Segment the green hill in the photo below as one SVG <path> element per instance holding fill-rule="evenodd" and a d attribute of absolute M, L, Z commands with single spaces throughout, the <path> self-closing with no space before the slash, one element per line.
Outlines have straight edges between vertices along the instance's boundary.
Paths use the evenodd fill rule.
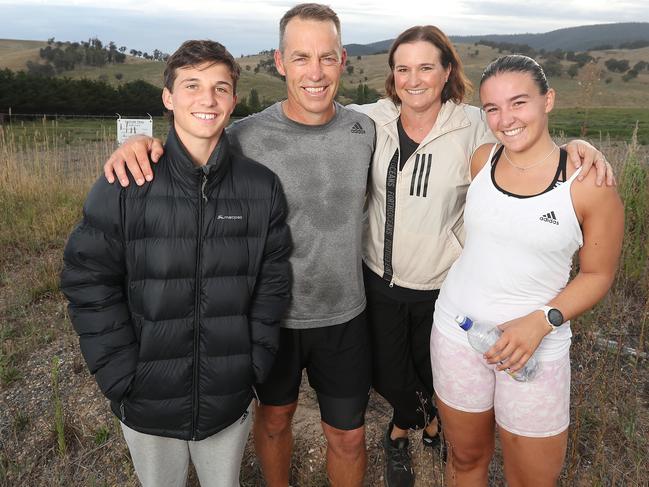
<path fill-rule="evenodd" d="M 609 59 L 628 59 L 631 67 L 639 61 L 649 62 L 649 47 L 643 49 L 594 51 L 590 54 L 597 59 L 596 68 L 584 66 L 573 79 L 565 73 L 572 62 L 561 61 L 564 74 L 559 77 L 550 77 L 550 84 L 558 91 L 558 107 L 649 107 L 649 71 L 643 70 L 638 77 L 627 82 L 622 80 L 623 74 L 608 72 L 603 63 Z M 349 56 L 350 64 L 355 67 L 352 75 L 345 73 L 342 78 L 346 86 L 356 87 L 360 81 L 384 93 L 384 81 L 388 71 L 387 54 L 374 54 L 376 55 Z M 457 44 L 456 48 L 464 64 L 465 71 L 476 88 L 481 74 L 485 66 L 491 61 L 502 54 L 495 49 L 482 45 L 476 46 L 472 44 Z M 468 101 L 478 103 L 477 92 Z"/>
<path fill-rule="evenodd" d="M 100 67 L 83 66 L 63 73 L 59 76 L 77 79 L 85 78 L 94 80 L 101 79 L 114 86 L 127 82 L 141 79 L 159 87 L 163 85 L 164 62 L 154 61 L 131 56 L 127 56 L 125 63 L 121 64 L 110 64 Z M 262 72 L 254 73 L 254 68 L 264 56 L 255 55 L 237 59 L 242 67 L 242 73 L 238 88 L 238 95 L 247 97 L 253 88 L 258 91 L 261 101 L 265 98 L 270 101 L 278 100 L 285 95 L 284 83 L 281 79 Z M 28 61 L 40 62 L 39 50 L 48 44 L 44 41 L 32 41 L 0 39 L 0 69 L 8 68 L 14 71 L 25 70 Z M 250 69 L 246 70 L 247 65 Z"/>
<path fill-rule="evenodd" d="M 583 51 L 605 45 L 610 45 L 614 47 L 619 47 L 625 43 L 637 41 L 649 41 L 649 22 L 631 22 L 627 23 L 616 23 L 582 26 L 560 29 L 545 33 L 537 34 L 493 35 L 465 36 L 452 36 L 453 42 L 473 43 L 483 39 L 498 42 L 506 42 L 520 44 L 526 44 L 537 50 L 543 49 L 548 50 L 560 49 L 564 50 Z"/>
<path fill-rule="evenodd" d="M 559 77 L 550 78 L 550 82 L 558 91 L 558 107 L 649 107 L 649 71 L 645 69 L 634 79 L 623 81 L 623 74 L 608 72 L 603 64 L 609 59 L 627 59 L 631 67 L 639 61 L 649 62 L 649 47 L 639 49 L 622 49 L 590 52 L 597 60 L 597 67 L 581 68 L 574 79 L 565 74 L 571 62 L 561 61 L 564 73 Z M 124 64 L 112 64 L 101 67 L 80 67 L 72 71 L 65 72 L 60 75 L 75 78 L 101 79 L 113 85 L 141 79 L 161 87 L 164 63 L 128 56 Z M 255 69 L 260 61 L 269 59 L 269 55 L 243 56 L 237 59 L 243 70 L 238 91 L 240 96 L 248 97 L 252 89 L 256 89 L 261 100 L 275 101 L 285 96 L 284 81 L 261 70 L 255 74 Z M 345 69 L 342 79 L 344 86 L 355 90 L 360 82 L 383 93 L 385 78 L 387 74 L 387 53 L 371 55 L 352 55 L 348 57 L 351 74 Z M 37 61 L 39 49 L 47 44 L 43 41 L 0 40 L 0 68 L 8 67 L 13 70 L 24 69 L 28 61 Z M 469 77 L 476 86 L 485 65 L 501 54 L 496 50 L 483 45 L 457 44 L 457 48 Z M 475 94 L 468 101 L 476 103 L 477 98 Z M 343 103 L 351 101 L 342 98 Z"/>
<path fill-rule="evenodd" d="M 48 44 L 44 41 L 18 40 L 4 39 L 0 39 L 0 69 L 8 68 L 14 71 L 24 69 L 28 61 L 38 62 L 40 58 L 39 55 L 39 50 Z"/>
<path fill-rule="evenodd" d="M 463 36 L 450 36 L 452 41 L 459 44 L 472 44 L 484 40 L 502 43 L 525 44 L 537 50 L 543 49 L 548 50 L 560 49 L 564 50 L 581 51 L 595 48 L 599 46 L 608 45 L 615 47 L 619 47 L 624 43 L 636 41 L 649 41 L 649 22 L 631 22 L 627 23 L 615 23 L 573 27 L 560 29 L 545 33 L 535 34 L 494 34 Z M 351 55 L 367 55 L 387 51 L 390 47 L 394 39 L 390 39 L 367 44 L 350 44 L 345 46 Z"/>

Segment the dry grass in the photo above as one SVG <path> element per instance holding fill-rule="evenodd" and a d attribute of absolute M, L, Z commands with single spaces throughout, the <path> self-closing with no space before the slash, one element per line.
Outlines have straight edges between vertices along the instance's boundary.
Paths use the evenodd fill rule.
<path fill-rule="evenodd" d="M 133 486 L 138 485 L 118 425 L 85 367 L 58 286 L 62 247 L 72 226 L 79 217 L 85 193 L 99 173 L 101 164 L 114 145 L 105 137 L 81 143 L 63 142 L 61 135 L 45 127 L 39 130 L 7 129 L 0 130 L 0 486 Z M 649 272 L 646 265 L 649 237 L 649 172 L 647 148 L 627 142 L 597 142 L 615 164 L 627 213 L 627 232 L 621 268 L 614 289 L 600 306 L 574 322 L 572 405 L 572 423 L 562 485 L 649 485 L 649 375 L 646 361 L 621 352 L 624 345 L 642 353 L 647 351 Z M 296 441 L 292 472 L 292 486 L 313 487 L 326 486 L 324 443 L 321 433 L 315 398 L 309 387 L 304 387 L 295 421 Z M 389 416 L 389 408 L 381 398 L 372 395 L 367 417 L 368 468 L 366 486 L 382 485 L 383 459 L 379 443 Z M 411 435 L 418 486 L 442 486 L 443 467 L 440 457 L 421 448 L 418 434 Z M 249 443 L 242 468 L 242 485 L 249 487 L 263 485 L 258 464 Z M 491 485 L 504 485 L 501 464 L 497 457 L 491 468 Z M 51 384 L 53 358 L 59 358 L 57 392 Z M 620 345 L 612 350 L 599 348 L 597 340 L 603 338 Z M 62 406 L 62 418 L 56 419 L 56 391 Z M 65 455 L 60 454 L 60 441 L 65 442 Z M 198 485 L 193 475 L 190 485 Z"/>
<path fill-rule="evenodd" d="M 25 69 L 28 61 L 37 62 L 40 60 L 39 50 L 48 44 L 44 41 L 15 40 L 11 39 L 0 39 L 0 69 L 7 68 L 16 71 Z"/>

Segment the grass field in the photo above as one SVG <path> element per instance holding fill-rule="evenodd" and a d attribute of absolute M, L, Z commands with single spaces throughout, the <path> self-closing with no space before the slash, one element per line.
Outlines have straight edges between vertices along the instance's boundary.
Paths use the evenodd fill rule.
<path fill-rule="evenodd" d="M 89 143 L 96 143 L 110 141 L 116 141 L 117 133 L 116 121 L 117 117 L 88 118 L 84 117 L 22 117 L 12 117 L 11 130 L 6 132 L 8 140 L 13 144 L 20 148 L 37 146 L 44 141 L 55 146 L 69 146 L 74 148 Z M 169 123 L 165 117 L 153 117 L 153 128 L 154 136 L 164 138 L 168 131 Z"/>
<path fill-rule="evenodd" d="M 578 137 L 590 140 L 599 146 L 608 139 L 615 141 L 626 141 L 631 139 L 637 123 L 638 127 L 637 138 L 640 145 L 649 145 L 649 110 L 641 108 L 594 108 L 590 109 L 568 108 L 553 110 L 550 119 L 550 129 L 555 136 L 573 138 Z M 12 117 L 11 134 L 15 144 L 22 146 L 36 143 L 40 135 L 59 144 L 72 145 L 83 142 L 94 142 L 116 139 L 116 122 L 114 118 L 89 118 L 62 117 L 39 119 L 28 117 Z M 163 117 L 154 117 L 154 135 L 163 139 L 168 130 L 168 121 Z"/>
<path fill-rule="evenodd" d="M 638 128 L 637 136 L 639 143 L 645 145 L 649 144 L 649 110 L 645 108 L 592 108 L 587 110 L 582 108 L 555 109 L 550 116 L 550 129 L 556 136 L 577 137 L 583 137 L 592 140 L 600 146 L 602 140 L 609 138 L 615 140 L 629 140 L 637 124 Z"/>
<path fill-rule="evenodd" d="M 114 146 L 114 119 L 84 121 L 63 118 L 57 120 L 24 121 L 0 128 L 0 487 L 37 486 L 136 486 L 136 479 L 117 424 L 83 363 L 58 285 L 62 248 L 72 227 L 78 219 L 85 194 L 101 170 L 102 163 Z M 649 342 L 649 272 L 647 260 L 649 241 L 649 147 L 637 145 L 624 121 L 637 118 L 646 132 L 647 116 L 640 110 L 589 110 L 590 131 L 597 123 L 623 138 L 602 139 L 589 132 L 614 165 L 626 210 L 626 234 L 621 264 L 613 290 L 597 308 L 574 321 L 571 423 L 568 452 L 561 482 L 565 486 L 618 486 L 649 485 L 649 372 L 646 358 Z M 296 418 L 296 443 L 291 483 L 300 487 L 322 487 L 326 485 L 323 443 L 314 395 L 305 389 Z M 372 395 L 367 420 L 369 465 L 366 486 L 382 486 L 383 458 L 378 444 L 390 410 L 380 398 Z M 413 453 L 420 487 L 442 486 L 442 461 L 422 448 L 413 433 Z M 242 484 L 247 487 L 262 485 L 258 465 L 249 444 L 242 468 Z M 566 134 L 579 129 L 578 111 L 558 111 L 553 120 L 554 129 Z M 504 485 L 499 461 L 492 464 L 490 485 Z M 155 120 L 156 134 L 164 134 L 167 122 Z"/>
<path fill-rule="evenodd" d="M 48 44 L 44 41 L 15 40 L 9 39 L 0 39 L 0 69 L 8 68 L 15 71 L 24 70 L 28 61 L 36 62 L 40 59 L 39 50 Z"/>
<path fill-rule="evenodd" d="M 62 249 L 69 232 L 78 219 L 85 195 L 115 144 L 115 119 L 65 117 L 37 119 L 13 116 L 11 123 L 0 127 L 0 487 L 37 486 L 137 486 L 137 482 L 118 424 L 86 369 L 58 287 Z M 613 290 L 598 307 L 573 322 L 571 422 L 568 451 L 561 479 L 562 486 L 649 486 L 649 373 L 647 360 L 649 312 L 649 122 L 649 74 L 626 83 L 613 74 L 609 83 L 594 71 L 583 70 L 576 79 L 562 78 L 550 81 L 559 91 L 558 107 L 550 117 L 551 129 L 557 138 L 583 136 L 599 146 L 614 165 L 626 211 L 626 231 L 622 260 Z M 295 422 L 296 444 L 290 483 L 299 487 L 327 486 L 323 445 L 315 396 L 307 387 L 303 392 Z M 367 418 L 368 470 L 366 486 L 382 486 L 383 457 L 378 444 L 389 417 L 389 408 L 377 395 L 371 397 Z M 160 86 L 163 64 L 131 58 L 127 64 L 69 72 L 70 77 L 105 77 L 115 85 L 117 72 L 124 74 L 122 82 L 142 78 Z M 252 72 L 261 56 L 239 58 L 243 70 L 238 92 L 244 97 L 255 87 L 263 100 L 284 97 L 284 82 L 267 74 Z M 384 54 L 349 58 L 355 73 L 343 75 L 343 84 L 353 87 L 362 82 L 382 91 L 388 57 Z M 443 465 L 439 457 L 422 449 L 417 436 L 411 435 L 418 487 L 443 486 Z M 35 56 L 44 43 L 0 40 L 0 66 L 18 66 Z M 485 46 L 459 45 L 470 78 L 476 81 L 485 64 L 498 54 Z M 242 468 L 242 486 L 262 486 L 259 466 L 249 443 Z M 649 48 L 631 52 L 636 58 L 614 51 L 600 54 L 606 58 L 649 59 Z M 490 472 L 490 485 L 505 485 L 498 455 Z M 154 135 L 164 137 L 168 126 L 165 118 L 154 119 Z M 198 486 L 194 474 L 189 485 Z"/>

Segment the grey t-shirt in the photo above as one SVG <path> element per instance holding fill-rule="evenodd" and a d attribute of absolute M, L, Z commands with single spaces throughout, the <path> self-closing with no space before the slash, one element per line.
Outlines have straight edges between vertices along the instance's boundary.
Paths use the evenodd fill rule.
<path fill-rule="evenodd" d="M 282 326 L 289 328 L 300 329 L 330 326 L 347 322 L 362 312 L 366 304 L 363 284 L 361 262 L 361 247 L 363 208 L 369 167 L 375 142 L 374 123 L 365 115 L 348 109 L 336 103 L 336 115 L 326 125 L 312 126 L 300 124 L 287 118 L 280 101 L 262 112 L 236 122 L 227 130 L 234 149 L 242 152 L 246 156 L 265 165 L 277 174 L 282 184 L 288 202 L 289 212 L 288 219 L 294 247 L 290 258 L 293 282 L 291 304 Z"/>

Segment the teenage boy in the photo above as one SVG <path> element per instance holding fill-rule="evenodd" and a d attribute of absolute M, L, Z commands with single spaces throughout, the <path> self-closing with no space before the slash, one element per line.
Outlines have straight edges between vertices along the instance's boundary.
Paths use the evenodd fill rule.
<path fill-rule="evenodd" d="M 156 166 L 154 183 L 123 188 L 100 179 L 92 189 L 85 204 L 83 220 L 72 233 L 65 250 L 61 287 L 70 302 L 70 314 L 85 360 L 119 419 L 140 481 L 146 487 L 184 486 L 190 457 L 203 487 L 238 487 L 240 465 L 251 422 L 249 411 L 255 382 L 265 381 L 279 344 L 279 322 L 290 300 L 289 266 L 290 238 L 286 222 L 287 208 L 278 178 L 267 168 L 231 151 L 224 129 L 235 106 L 239 66 L 221 44 L 210 41 L 187 41 L 169 58 L 164 75 L 163 102 L 174 120 L 165 145 L 164 163 Z"/>

